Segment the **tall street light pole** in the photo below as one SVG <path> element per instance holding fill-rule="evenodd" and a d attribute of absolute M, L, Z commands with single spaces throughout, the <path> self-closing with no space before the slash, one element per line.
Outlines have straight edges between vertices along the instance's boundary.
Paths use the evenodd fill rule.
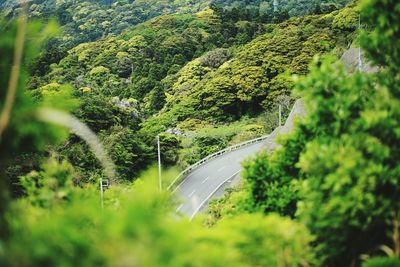
<path fill-rule="evenodd" d="M 274 0 L 273 3 L 274 12 L 277 12 L 278 11 L 278 7 L 279 5 L 278 0 Z"/>
<path fill-rule="evenodd" d="M 279 104 L 279 127 L 282 126 L 282 106 L 283 105 Z"/>
<path fill-rule="evenodd" d="M 162 186 L 161 169 L 161 160 L 160 143 L 160 137 L 161 136 L 157 135 L 157 140 L 158 156 L 158 166 L 159 182 L 159 187 L 160 191 L 162 190 Z"/>

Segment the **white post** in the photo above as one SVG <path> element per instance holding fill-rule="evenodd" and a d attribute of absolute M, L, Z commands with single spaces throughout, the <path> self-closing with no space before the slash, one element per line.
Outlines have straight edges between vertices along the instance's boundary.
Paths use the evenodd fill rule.
<path fill-rule="evenodd" d="M 103 193 L 103 180 L 104 179 L 100 178 L 100 188 L 101 202 L 101 206 L 102 210 L 104 208 Z"/>
<path fill-rule="evenodd" d="M 282 106 L 283 105 L 279 104 L 279 127 L 282 126 Z"/>
<path fill-rule="evenodd" d="M 157 135 L 157 139 L 158 155 L 158 165 L 159 181 L 159 185 L 160 191 L 162 190 L 162 186 L 161 169 L 161 160 L 160 143 L 160 137 L 161 136 Z"/>

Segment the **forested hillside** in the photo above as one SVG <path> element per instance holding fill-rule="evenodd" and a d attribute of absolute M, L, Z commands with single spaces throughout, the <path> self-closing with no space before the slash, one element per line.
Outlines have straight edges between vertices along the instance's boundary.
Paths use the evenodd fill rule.
<path fill-rule="evenodd" d="M 270 24 L 252 20 L 228 20 L 222 10 L 207 8 L 193 15 L 165 15 L 152 19 L 118 35 L 79 45 L 69 51 L 67 56 L 57 64 L 51 64 L 51 70 L 45 75 L 32 77 L 29 86 L 33 94 L 39 99 L 45 94 L 57 94 L 66 83 L 75 87 L 75 93 L 83 105 L 74 113 L 93 130 L 104 137 L 103 141 L 109 146 L 112 158 L 118 163 L 121 178 L 131 180 L 154 159 L 154 138 L 158 134 L 174 128 L 183 133 L 189 129 L 184 125 L 197 124 L 213 128 L 228 122 L 234 123 L 244 117 L 254 117 L 264 114 L 275 113 L 276 103 L 289 102 L 293 84 L 289 75 L 307 73 L 307 67 L 314 55 L 332 52 L 338 55 L 351 44 L 357 24 L 356 10 L 352 7 L 339 12 L 295 18 L 278 24 Z M 250 125 L 248 136 L 265 133 L 274 126 L 265 126 L 253 120 L 240 124 L 241 129 L 231 130 L 219 137 L 209 136 L 202 141 L 197 139 L 196 129 L 191 129 L 194 139 L 164 133 L 164 162 L 185 166 L 237 140 L 243 140 L 243 127 Z M 87 178 L 99 167 L 82 142 L 72 138 L 59 152 L 81 168 Z M 188 149 L 195 156 L 182 160 Z M 182 142 L 186 143 L 185 149 L 181 149 Z"/>
<path fill-rule="evenodd" d="M 190 118 L 203 118 L 216 121 L 224 121 L 237 119 L 246 114 L 253 114 L 268 108 L 278 96 L 290 95 L 292 84 L 289 78 L 291 74 L 307 74 L 308 64 L 315 55 L 331 52 L 339 54 L 351 41 L 351 32 L 355 29 L 356 17 L 351 18 L 345 30 L 338 28 L 337 21 L 341 19 L 341 12 L 337 15 L 309 16 L 291 20 L 277 25 L 268 25 L 265 29 L 267 33 L 262 35 L 251 42 L 231 52 L 219 49 L 210 52 L 201 57 L 196 61 L 190 63 L 171 79 L 173 84 L 167 92 L 168 101 L 160 116 L 167 116 L 170 122 L 181 121 Z"/>
<path fill-rule="evenodd" d="M 32 0 L 24 4 L 9 0 L 0 2 L 0 250 L 0 266 L 261 266 L 400 267 L 399 114 L 400 4 L 395 0 L 309 0 Z M 241 181 L 221 198 L 210 202 L 207 215 L 187 218 L 180 213 L 180 201 L 174 192 L 165 189 L 168 182 L 188 166 L 228 146 L 270 134 L 289 113 L 294 102 L 300 98 L 307 108 L 307 116 L 296 120 L 291 133 L 279 136 L 276 150 L 264 151 L 243 162 L 227 154 L 227 161 L 242 163 Z M 357 51 L 357 70 L 348 73 L 339 59 L 348 50 Z M 192 183 L 188 200 L 202 208 L 208 202 L 194 196 L 196 189 Z M 209 165 L 210 173 L 221 176 L 225 166 Z M 160 174 L 154 175 L 158 148 L 160 153 Z M 203 183 L 212 177 L 204 172 Z M 222 186 L 216 183 L 213 194 Z M 223 183 L 232 183 L 233 176 Z"/>
<path fill-rule="evenodd" d="M 51 63 L 57 63 L 60 59 L 66 55 L 68 50 L 81 43 L 93 41 L 106 36 L 114 36 L 135 25 L 160 15 L 167 14 L 171 14 L 176 12 L 187 13 L 197 12 L 208 6 L 208 1 L 191 1 L 187 0 L 173 1 L 148 0 L 144 1 L 109 1 L 65 0 L 61 1 L 51 0 L 32 0 L 29 9 L 29 14 L 31 18 L 47 19 L 55 17 L 61 26 L 62 32 L 61 36 L 52 39 L 47 42 L 44 54 L 37 63 L 35 71 L 41 75 L 47 72 Z M 17 0 L 8 0 L 1 6 L 8 17 L 12 17 L 20 11 Z"/>
<path fill-rule="evenodd" d="M 58 44 L 68 49 L 80 43 L 84 42 L 93 41 L 101 37 L 118 34 L 132 26 L 163 14 L 182 13 L 191 13 L 200 11 L 210 4 L 206 1 L 191 1 L 187 0 L 171 1 L 150 0 L 144 1 L 135 1 L 95 0 L 91 1 L 85 0 L 62 1 L 50 0 L 35 0 L 30 1 L 29 12 L 30 17 L 35 18 L 45 18 L 56 17 L 63 29 L 63 33 L 61 39 Z M 3 3 L 2 7 L 7 16 L 12 17 L 20 11 L 18 1 L 10 0 Z"/>
<path fill-rule="evenodd" d="M 116 96 L 128 98 L 134 98 L 140 102 L 144 114 L 151 114 L 160 110 L 165 102 L 165 94 L 176 73 L 187 63 L 209 51 L 224 47 L 228 48 L 242 43 L 252 39 L 256 36 L 266 32 L 266 28 L 264 24 L 247 21 L 242 21 L 242 25 L 232 24 L 227 28 L 220 17 L 211 8 L 194 15 L 173 15 L 158 17 L 125 32 L 117 37 L 112 37 L 95 42 L 82 44 L 69 51 L 69 55 L 63 59 L 58 65 L 54 65 L 48 75 L 39 78 L 30 86 L 34 89 L 52 82 L 63 83 L 71 83 L 78 88 L 87 87 L 107 96 Z M 216 52 L 212 60 L 222 60 Z M 215 68 L 223 64 L 217 62 Z"/>
<path fill-rule="evenodd" d="M 172 1 L 162 0 L 31 0 L 29 7 L 29 17 L 43 19 L 56 18 L 62 27 L 62 35 L 47 42 L 44 54 L 36 65 L 36 71 L 41 75 L 48 71 L 50 63 L 56 63 L 65 56 L 68 50 L 81 43 L 93 41 L 103 37 L 114 36 L 135 25 L 161 15 L 178 13 L 183 14 L 198 12 L 211 5 L 220 8 L 230 10 L 235 7 L 241 6 L 242 11 L 235 9 L 228 12 L 230 17 L 241 17 L 245 16 L 249 19 L 270 22 L 279 18 L 281 20 L 293 16 L 303 15 L 316 12 L 329 12 L 343 6 L 348 0 L 334 0 L 324 3 L 319 0 L 308 1 L 299 3 L 293 0 L 289 1 L 281 1 L 278 8 L 274 11 L 273 0 L 261 1 L 220 1 L 206 0 L 197 1 L 187 0 L 176 0 Z M 0 11 L 4 12 L 7 17 L 12 18 L 20 12 L 21 8 L 16 0 L 5 0 L 0 6 Z"/>
<path fill-rule="evenodd" d="M 350 1 L 346 0 L 334 0 L 330 1 L 312 0 L 250 0 L 246 1 L 228 0 L 213 0 L 211 4 L 227 11 L 227 14 L 236 15 L 240 14 L 255 17 L 260 20 L 272 22 L 271 21 L 281 20 L 290 17 L 303 16 L 309 14 L 328 13 L 343 7 Z"/>

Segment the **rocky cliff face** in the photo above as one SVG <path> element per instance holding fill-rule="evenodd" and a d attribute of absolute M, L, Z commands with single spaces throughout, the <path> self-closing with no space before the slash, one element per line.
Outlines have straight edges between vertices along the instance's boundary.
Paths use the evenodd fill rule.
<path fill-rule="evenodd" d="M 359 48 L 350 48 L 342 55 L 341 60 L 344 64 L 346 68 L 349 73 L 353 73 L 359 69 L 359 59 L 360 55 Z M 373 73 L 378 71 L 380 67 L 374 66 L 364 57 L 362 53 L 361 54 L 361 70 L 362 72 Z"/>

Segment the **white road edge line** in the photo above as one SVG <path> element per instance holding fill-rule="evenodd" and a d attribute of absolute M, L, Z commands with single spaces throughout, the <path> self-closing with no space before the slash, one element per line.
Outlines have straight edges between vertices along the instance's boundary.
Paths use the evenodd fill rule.
<path fill-rule="evenodd" d="M 191 173 L 191 174 L 184 178 L 184 180 L 181 180 L 183 181 L 179 183 L 178 186 L 176 186 L 174 190 L 171 192 L 174 193 L 180 188 L 178 187 L 182 186 L 188 179 L 188 178 L 194 174 L 194 172 Z"/>
<path fill-rule="evenodd" d="M 182 208 L 184 204 L 182 204 L 176 209 L 176 213 L 177 212 Z"/>
<path fill-rule="evenodd" d="M 191 221 L 194 217 L 199 211 L 204 204 L 219 190 L 221 186 L 222 186 L 229 180 L 233 178 L 239 173 L 243 170 L 239 170 L 231 176 L 223 181 L 220 185 L 218 185 L 214 191 L 210 193 L 210 194 L 198 207 L 191 216 L 189 220 Z"/>
<path fill-rule="evenodd" d="M 203 184 L 210 178 L 208 177 L 204 179 L 202 183 Z"/>
<path fill-rule="evenodd" d="M 190 193 L 188 197 L 191 198 L 196 191 L 197 190 L 193 190 L 192 193 Z"/>

